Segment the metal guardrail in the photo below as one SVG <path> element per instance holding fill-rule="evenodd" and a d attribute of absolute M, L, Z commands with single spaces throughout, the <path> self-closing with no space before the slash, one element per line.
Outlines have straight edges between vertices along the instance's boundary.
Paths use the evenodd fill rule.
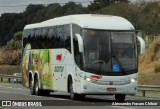
<path fill-rule="evenodd" d="M 22 81 L 22 76 L 9 75 L 1 74 L 0 75 L 0 81 L 3 82 L 4 78 L 8 79 L 8 82 L 14 82 L 21 83 Z"/>
<path fill-rule="evenodd" d="M 137 87 L 139 88 L 137 89 L 142 91 L 142 96 L 145 97 L 146 95 L 146 91 L 160 91 L 160 86 L 156 86 L 148 85 L 140 85 Z"/>

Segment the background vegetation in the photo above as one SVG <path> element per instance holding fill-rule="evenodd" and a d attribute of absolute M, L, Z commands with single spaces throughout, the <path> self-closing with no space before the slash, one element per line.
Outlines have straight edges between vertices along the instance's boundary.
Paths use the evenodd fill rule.
<path fill-rule="evenodd" d="M 139 70 L 140 74 L 139 79 L 140 84 L 145 84 L 145 82 L 148 84 L 155 84 L 150 82 L 148 83 L 146 81 L 155 80 L 159 80 L 157 75 L 160 71 L 160 41 L 153 42 L 153 40 L 149 40 L 148 38 L 154 39 L 154 36 L 156 36 L 160 35 L 160 2 L 143 2 L 131 3 L 127 0 L 94 0 L 88 7 L 84 7 L 82 4 L 78 4 L 73 2 L 69 2 L 63 5 L 56 3 L 45 6 L 43 5 L 38 5 L 32 4 L 28 5 L 25 11 L 20 13 L 5 13 L 1 15 L 0 20 L 0 65 L 14 65 L 19 66 L 21 62 L 21 45 L 22 33 L 24 26 L 28 24 L 42 22 L 42 21 L 57 17 L 68 15 L 77 14 L 86 14 L 90 13 L 93 14 L 97 14 L 114 15 L 121 16 L 129 20 L 134 26 L 136 30 L 142 30 L 142 35 L 145 40 L 146 40 L 147 44 L 150 43 L 145 54 L 140 56 L 139 63 Z M 9 69 L 11 67 L 3 67 L 0 67 L 0 71 L 5 70 L 3 68 Z M 17 68 L 20 73 L 20 68 L 21 67 Z"/>
<path fill-rule="evenodd" d="M 160 40 L 156 40 L 158 41 L 152 41 L 154 42 L 150 43 L 144 54 L 139 56 L 139 84 L 152 85 L 160 85 L 160 77 L 159 79 L 160 75 Z"/>
<path fill-rule="evenodd" d="M 90 13 L 99 14 L 116 15 L 121 16 L 129 20 L 134 25 L 137 30 L 142 30 L 144 34 L 145 35 L 149 35 L 154 36 L 160 34 L 160 2 L 145 2 L 131 3 L 127 0 L 95 0 L 87 7 L 83 7 L 83 5 L 74 3 L 75 2 L 69 2 L 64 5 L 63 6 L 57 3 L 51 4 L 47 6 L 41 5 L 37 5 L 31 4 L 27 7 L 25 11 L 20 13 L 5 13 L 1 15 L 0 20 L 0 45 L 6 45 L 8 41 L 12 40 L 14 36 L 14 32 L 15 33 L 19 31 L 22 31 L 25 25 L 32 23 L 36 23 L 53 18 L 67 15 L 76 14 L 83 14 Z"/>

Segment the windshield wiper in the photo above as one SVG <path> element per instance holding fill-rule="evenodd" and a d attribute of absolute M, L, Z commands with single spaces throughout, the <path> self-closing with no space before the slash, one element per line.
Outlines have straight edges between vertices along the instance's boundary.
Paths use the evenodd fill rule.
<path fill-rule="evenodd" d="M 86 69 L 91 70 L 95 72 L 97 73 L 95 74 L 100 74 L 100 71 L 98 70 L 92 69 L 87 67 L 83 67 Z"/>
<path fill-rule="evenodd" d="M 121 69 L 122 73 L 126 75 L 127 73 L 124 68 L 123 66 L 115 54 L 114 54 L 112 46 L 111 46 L 111 50 L 113 58 L 116 59 L 117 63 L 118 63 Z M 112 38 L 111 40 L 111 44 L 112 44 Z M 112 59 L 112 61 L 113 61 L 113 60 Z M 112 64 L 112 63 L 111 62 L 111 64 Z"/>
<path fill-rule="evenodd" d="M 116 60 L 120 67 L 123 74 L 127 74 L 123 66 L 119 60 L 115 55 L 113 52 L 113 56 Z"/>

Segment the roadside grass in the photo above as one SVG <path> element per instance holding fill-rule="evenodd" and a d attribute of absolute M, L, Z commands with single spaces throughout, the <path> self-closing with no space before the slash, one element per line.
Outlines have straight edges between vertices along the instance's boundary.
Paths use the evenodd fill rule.
<path fill-rule="evenodd" d="M 153 85 L 160 86 L 160 73 L 139 73 L 138 80 L 138 84 L 141 85 Z"/>
<path fill-rule="evenodd" d="M 14 84 L 20 84 L 18 83 L 13 81 L 13 79 L 11 79 L 9 83 L 8 79 L 4 78 L 2 82 L 0 82 L 1 83 Z"/>
<path fill-rule="evenodd" d="M 0 109 L 6 109 L 4 107 L 0 107 Z"/>
<path fill-rule="evenodd" d="M 8 47 L 6 46 L 4 47 L 0 47 L 0 55 L 1 53 L 0 58 L 0 65 L 19 65 L 21 62 L 21 53 L 22 55 L 21 51 L 23 50 L 19 49 L 15 50 L 8 49 Z"/>
<path fill-rule="evenodd" d="M 146 49 L 144 54 L 140 55 L 139 56 L 139 72 L 145 73 L 149 73 L 156 72 L 156 73 L 160 72 L 160 40 L 155 40 L 157 41 L 154 41 L 150 44 L 149 45 L 147 49 Z"/>
<path fill-rule="evenodd" d="M 155 85 L 160 86 L 160 40 L 155 40 L 157 41 L 154 41 L 150 44 L 149 45 L 144 54 L 140 55 L 139 56 L 139 71 L 137 72 L 140 72 L 139 75 L 138 79 L 139 85 Z"/>
<path fill-rule="evenodd" d="M 155 40 L 157 41 L 154 41 L 150 44 L 149 45 L 144 54 L 140 55 L 139 56 L 139 71 L 137 72 L 141 72 L 139 74 L 138 81 L 139 85 L 155 85 L 160 86 L 160 40 Z"/>
<path fill-rule="evenodd" d="M 0 74 L 4 74 L 13 75 L 15 73 L 20 73 L 21 71 L 21 66 L 19 65 L 20 66 L 8 65 L 0 65 Z"/>

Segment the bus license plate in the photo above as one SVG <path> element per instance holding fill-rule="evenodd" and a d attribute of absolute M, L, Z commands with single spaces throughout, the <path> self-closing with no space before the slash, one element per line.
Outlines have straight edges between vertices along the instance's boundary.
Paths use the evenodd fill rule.
<path fill-rule="evenodd" d="M 107 88 L 107 91 L 110 92 L 115 92 L 116 90 L 116 88 Z"/>

